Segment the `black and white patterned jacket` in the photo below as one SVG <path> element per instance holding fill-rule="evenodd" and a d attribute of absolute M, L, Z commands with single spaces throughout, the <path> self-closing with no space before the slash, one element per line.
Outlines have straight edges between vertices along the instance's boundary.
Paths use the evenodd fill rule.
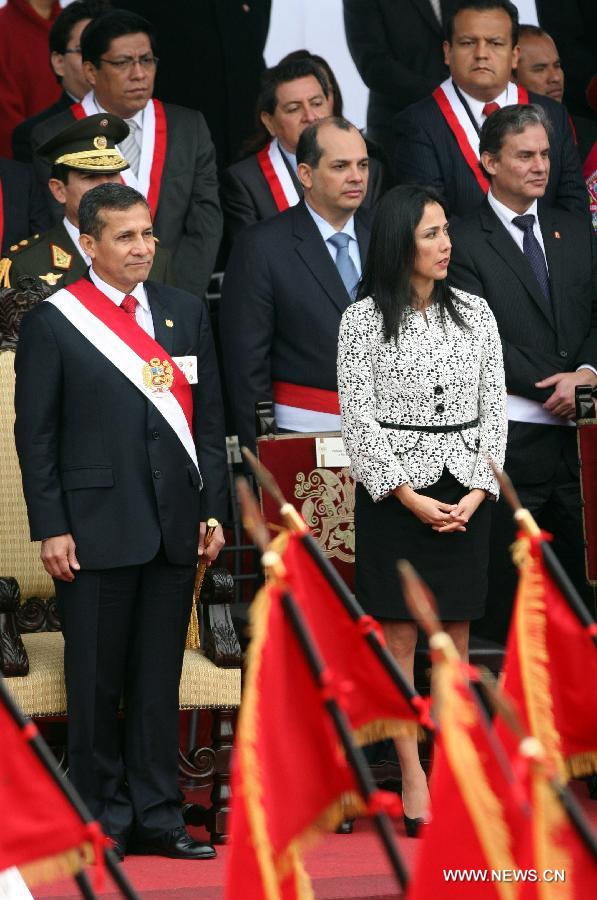
<path fill-rule="evenodd" d="M 490 456 L 501 469 L 504 460 L 507 432 L 506 397 L 502 351 L 495 318 L 484 299 L 453 288 L 457 309 L 470 328 L 459 328 L 447 314 L 444 325 L 435 304 L 423 313 L 408 309 L 397 343 L 384 341 L 381 314 L 371 297 L 363 299 L 346 308 L 341 321 L 338 351 L 338 382 L 344 442 L 351 461 L 351 474 L 364 485 L 375 501 L 383 498 L 397 486 L 408 482 L 416 491 L 437 482 L 445 466 L 465 487 L 483 489 L 498 497 L 498 487 L 485 456 Z M 460 424 L 479 418 L 478 426 L 446 434 L 381 428 L 379 421 L 422 426 Z"/>

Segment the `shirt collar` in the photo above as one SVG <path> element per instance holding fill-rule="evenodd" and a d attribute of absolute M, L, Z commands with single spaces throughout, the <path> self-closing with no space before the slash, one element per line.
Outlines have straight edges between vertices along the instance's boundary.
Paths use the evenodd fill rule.
<path fill-rule="evenodd" d="M 281 146 L 281 145 L 278 141 L 278 144 L 280 151 L 286 159 L 287 159 L 295 174 L 297 174 L 298 168 L 296 154 L 291 153 Z"/>
<path fill-rule="evenodd" d="M 96 273 L 91 265 L 89 272 L 91 280 L 96 287 L 112 301 L 115 305 L 120 306 L 124 298 L 127 294 L 107 283 Z M 139 282 L 132 291 L 129 292 L 139 303 L 145 311 L 149 311 L 149 305 L 145 289 L 143 283 Z"/>
<path fill-rule="evenodd" d="M 523 214 L 514 211 L 510 209 L 502 203 L 495 197 L 490 189 L 487 196 L 488 202 L 502 223 L 509 229 L 512 225 L 512 220 L 520 215 L 534 214 L 536 221 L 538 217 L 538 204 L 535 198 Z"/>
<path fill-rule="evenodd" d="M 79 228 L 69 221 L 65 215 L 63 219 L 63 224 L 70 238 L 87 265 L 90 266 L 90 259 L 80 246 L 79 239 L 80 233 Z"/>
<path fill-rule="evenodd" d="M 467 102 L 473 115 L 478 123 L 483 117 L 483 109 L 487 102 L 496 102 L 500 107 L 507 105 L 508 95 L 508 87 L 505 88 L 504 91 L 490 101 L 480 101 L 467 94 L 460 86 L 458 89 Z"/>
<path fill-rule="evenodd" d="M 322 217 L 305 201 L 306 207 L 313 219 L 325 242 L 331 237 L 339 232 L 326 220 Z M 344 225 L 340 232 L 348 235 L 352 239 L 356 240 L 356 235 L 354 219 L 354 214 Z"/>
<path fill-rule="evenodd" d="M 143 126 L 144 108 L 137 111 L 133 116 L 123 120 L 127 122 L 134 121 L 137 125 L 142 131 Z M 99 112 L 108 114 L 106 110 L 102 107 L 97 98 L 94 91 L 93 94 L 93 101 L 98 111 Z"/>

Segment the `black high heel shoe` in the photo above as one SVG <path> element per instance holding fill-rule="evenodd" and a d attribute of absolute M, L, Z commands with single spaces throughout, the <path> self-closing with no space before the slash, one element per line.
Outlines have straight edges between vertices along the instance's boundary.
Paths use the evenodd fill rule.
<path fill-rule="evenodd" d="M 403 815 L 403 819 L 406 831 L 406 835 L 409 837 L 418 837 L 420 828 L 429 824 L 429 823 L 425 818 L 421 817 L 411 818 L 404 814 Z"/>

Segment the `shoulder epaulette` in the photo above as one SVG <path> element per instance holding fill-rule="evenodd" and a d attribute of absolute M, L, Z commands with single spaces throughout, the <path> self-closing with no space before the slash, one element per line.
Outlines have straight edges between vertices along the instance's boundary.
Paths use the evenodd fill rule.
<path fill-rule="evenodd" d="M 40 238 L 40 233 L 34 235 L 27 239 L 22 239 L 17 243 L 10 246 L 9 252 L 12 257 L 21 252 L 25 249 L 31 246 Z"/>

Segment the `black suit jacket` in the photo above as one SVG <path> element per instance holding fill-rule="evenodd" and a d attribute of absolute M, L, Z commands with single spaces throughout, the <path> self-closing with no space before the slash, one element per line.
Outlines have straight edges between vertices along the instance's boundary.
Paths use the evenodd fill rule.
<path fill-rule="evenodd" d="M 566 76 L 564 101 L 571 114 L 592 115 L 586 100 L 585 93 L 588 82 L 597 71 L 597 51 L 595 45 L 595 36 L 597 28 L 597 5 L 594 0 L 536 0 L 537 12 L 540 26 L 551 35 L 556 44 Z"/>
<path fill-rule="evenodd" d="M 479 211 L 455 223 L 451 232 L 453 245 L 449 274 L 450 284 L 486 298 L 493 312 L 501 335 L 507 388 L 509 392 L 540 402 L 547 400 L 553 389 L 536 389 L 535 383 L 552 374 L 573 371 L 584 363 L 597 368 L 597 241 L 584 216 L 554 209 L 540 210 L 539 217 L 549 272 L 552 298 L 550 304 L 544 297 L 528 261 L 486 201 Z M 552 447 L 561 429 L 556 426 L 541 428 L 511 422 L 507 465 L 518 482 L 537 483 L 550 477 L 559 457 Z"/>
<path fill-rule="evenodd" d="M 10 247 L 27 238 L 32 234 L 41 232 L 49 228 L 50 218 L 44 196 L 30 166 L 11 160 L 0 159 L 0 182 L 2 197 L 2 207 L 4 227 L 0 250 L 0 257 L 6 255 Z"/>
<path fill-rule="evenodd" d="M 395 168 L 399 183 L 418 183 L 432 185 L 446 198 L 449 216 L 462 216 L 472 212 L 480 206 L 484 195 L 472 171 L 461 152 L 455 137 L 434 99 L 429 97 L 398 114 L 394 123 L 397 142 L 395 150 Z M 546 97 L 529 93 L 529 101 L 542 105 L 554 127 L 550 143 L 550 156 L 551 166 L 549 182 L 545 195 L 539 202 L 542 207 L 557 207 L 573 211 L 588 213 L 587 189 L 583 179 L 579 155 L 574 140 L 566 107 Z"/>
<path fill-rule="evenodd" d="M 32 132 L 36 126 L 68 109 L 72 105 L 74 101 L 64 90 L 58 101 L 40 112 L 26 119 L 14 128 L 12 139 L 12 143 L 13 155 L 16 160 L 27 163 L 33 163 Z"/>
<path fill-rule="evenodd" d="M 178 438 L 156 408 L 49 302 L 42 302 L 23 318 L 16 356 L 15 433 L 32 538 L 36 540 L 71 531 L 76 542 L 78 559 L 83 569 L 104 569 L 144 563 L 154 557 L 162 541 L 169 562 L 188 566 L 196 563 L 199 522 L 210 515 L 226 518 L 226 448 L 218 374 L 207 309 L 191 295 L 172 287 L 146 282 L 156 339 L 171 356 L 197 355 L 199 384 L 193 386 L 195 442 L 204 486 L 200 494 L 200 478 Z"/>
<path fill-rule="evenodd" d="M 230 166 L 222 175 L 220 191 L 226 234 L 231 241 L 238 233 L 248 226 L 278 214 L 278 210 L 272 193 L 258 162 L 256 154 Z M 363 205 L 364 209 L 373 207 L 389 186 L 383 164 L 378 160 L 370 157 L 368 189 Z M 302 198 L 302 186 L 293 171 L 289 170 L 298 195 Z"/>
<path fill-rule="evenodd" d="M 368 0 L 344 0 L 344 17 L 347 41 L 351 55 L 360 74 L 370 91 L 367 122 L 375 137 L 377 128 L 389 129 L 391 120 L 397 112 L 429 95 L 449 74 L 443 58 L 443 30 L 433 11 L 429 0 Z M 453 4 L 450 0 L 441 3 L 444 17 Z"/>
<path fill-rule="evenodd" d="M 338 330 L 342 313 L 351 302 L 331 256 L 305 204 L 301 202 L 275 217 L 246 229 L 235 241 L 224 278 L 219 324 L 226 382 L 230 395 L 234 422 L 241 444 L 255 446 L 255 402 L 272 399 L 272 382 L 277 380 L 335 391 L 337 387 L 336 366 Z M 360 209 L 354 219 L 362 265 L 366 257 L 370 235 L 369 214 Z"/>
<path fill-rule="evenodd" d="M 167 145 L 158 205 L 154 221 L 154 229 L 162 244 L 173 253 L 176 284 L 202 298 L 208 285 L 213 270 L 222 232 L 222 217 L 220 209 L 214 147 L 204 118 L 200 112 L 169 104 L 164 104 L 167 124 Z M 70 109 L 36 126 L 31 137 L 34 149 L 73 122 L 73 117 Z M 62 208 L 52 199 L 47 187 L 50 171 L 48 163 L 36 155 L 35 164 L 40 182 L 44 185 L 54 222 L 63 216 Z"/>

